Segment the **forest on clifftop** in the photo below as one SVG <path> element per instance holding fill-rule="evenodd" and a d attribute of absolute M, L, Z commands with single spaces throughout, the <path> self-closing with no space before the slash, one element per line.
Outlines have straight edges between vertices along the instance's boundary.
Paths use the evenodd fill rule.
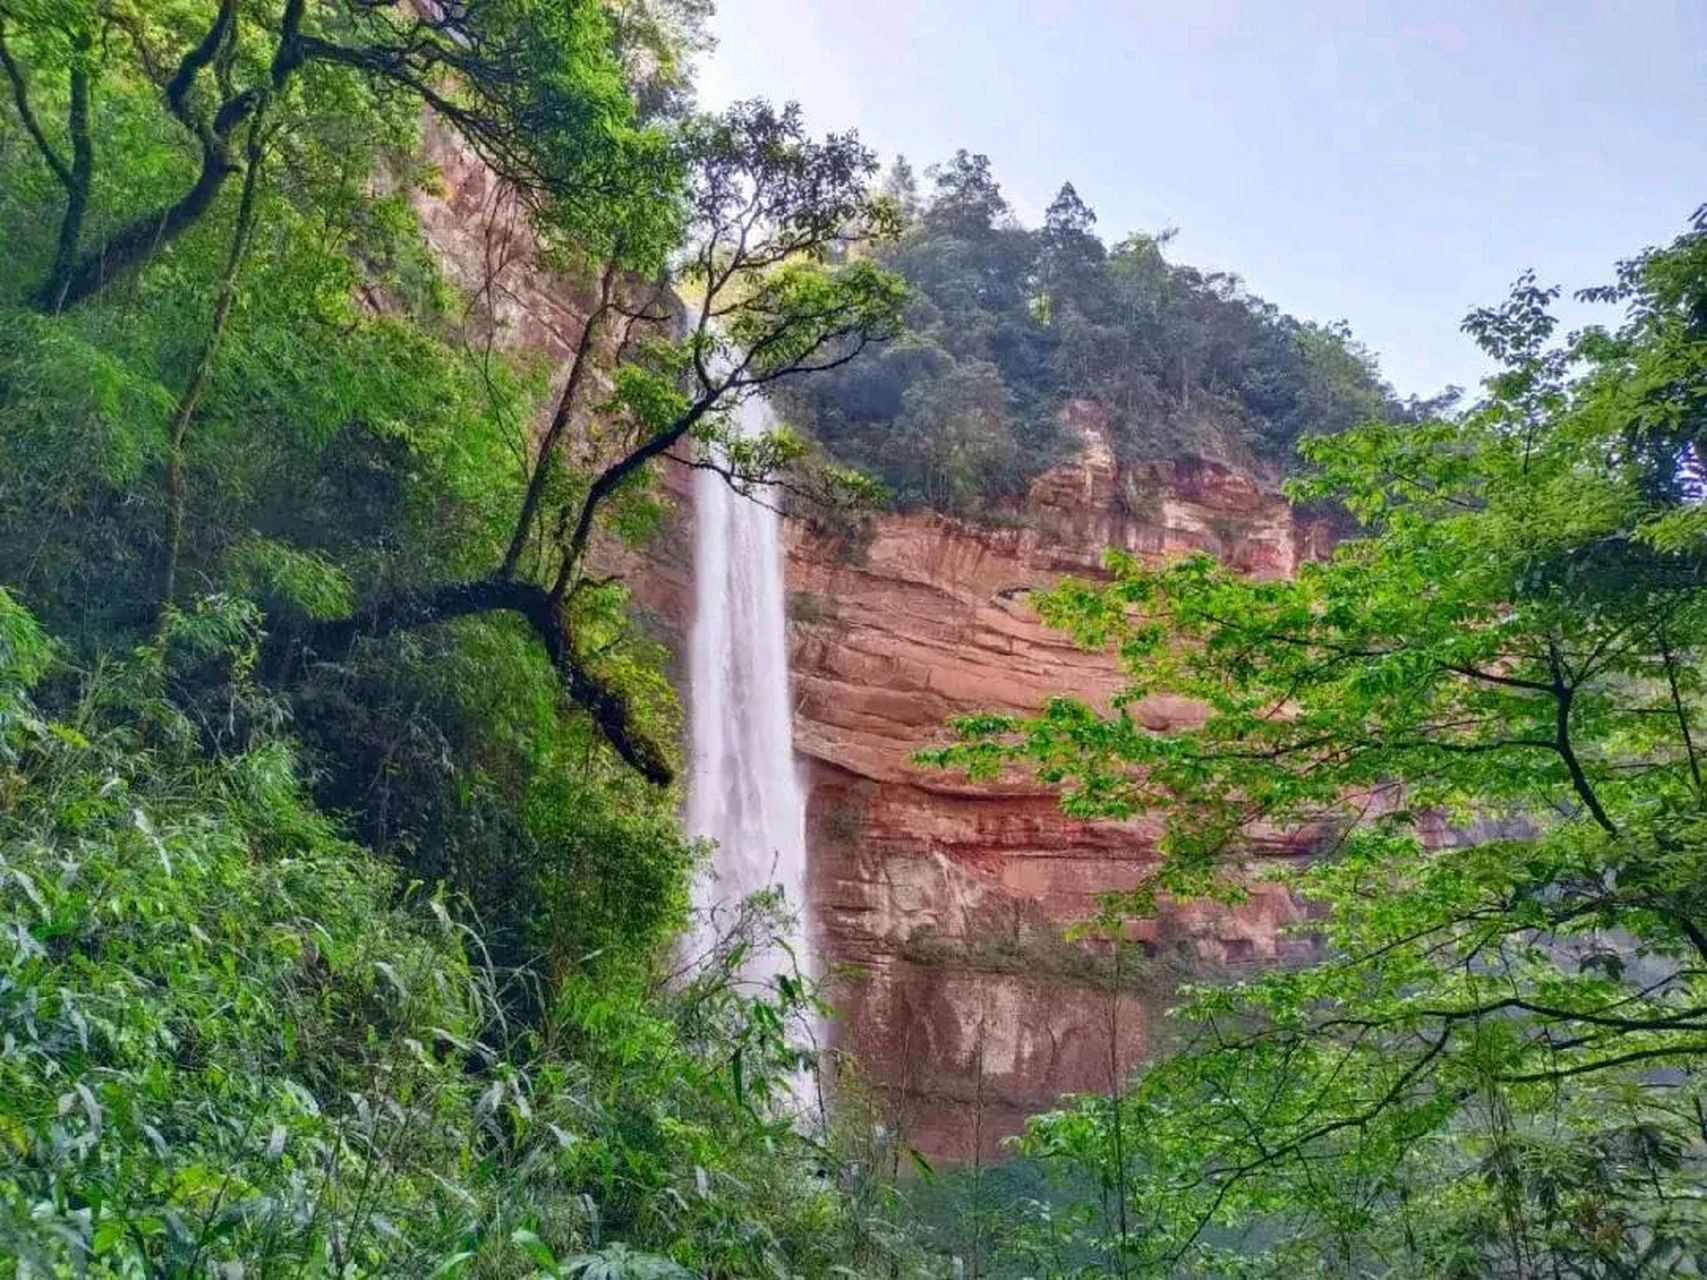
<path fill-rule="evenodd" d="M 1300 321 L 1248 292 L 1237 276 L 1168 261 L 1169 234 L 1132 233 L 1110 247 L 1097 236 L 1095 214 L 1066 182 L 1048 207 L 1042 227 L 1023 227 L 1004 197 L 988 157 L 961 152 L 920 179 L 904 158 L 891 165 L 881 185 L 899 220 L 898 235 L 870 252 L 912 287 L 907 334 L 860 361 L 789 389 L 781 399 L 796 421 L 835 458 L 882 481 L 895 503 L 975 516 L 1000 499 L 1020 496 L 1037 473 L 1076 454 L 1082 443 L 1061 427 L 1061 409 L 1072 400 L 1092 400 L 1108 415 L 1115 452 L 1126 459 L 1207 458 L 1275 484 L 1298 466 L 1297 442 L 1306 435 L 1339 431 L 1373 416 L 1417 419 L 1451 402 L 1401 402 L 1382 380 L 1374 357 L 1343 325 Z"/>

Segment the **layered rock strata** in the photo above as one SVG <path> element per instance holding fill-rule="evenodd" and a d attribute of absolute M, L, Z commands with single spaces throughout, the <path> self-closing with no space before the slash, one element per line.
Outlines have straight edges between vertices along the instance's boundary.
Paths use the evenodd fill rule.
<path fill-rule="evenodd" d="M 1070 574 L 1096 576 L 1110 546 L 1154 560 L 1201 548 L 1254 575 L 1284 575 L 1325 546 L 1326 528 L 1301 522 L 1284 500 L 1214 463 L 1118 466 L 1092 404 L 1068 408 L 1087 445 L 1077 463 L 1044 474 L 998 526 L 976 526 L 930 513 L 884 515 L 860 548 L 795 527 L 789 542 L 797 748 L 807 774 L 815 904 L 828 957 L 843 968 L 835 986 L 845 1045 L 884 1092 L 896 1126 L 918 1148 L 939 1158 L 985 1154 L 1061 1093 L 1104 1089 L 1155 1048 L 1156 1016 L 1183 972 L 1284 961 L 1308 953 L 1309 941 L 1285 933 L 1301 911 L 1278 887 L 1259 883 L 1240 907 L 1178 906 L 1133 931 L 1150 958 L 1117 973 L 1108 951 L 1063 941 L 1065 928 L 1092 915 L 1099 891 L 1131 887 L 1155 866 L 1156 823 L 1084 823 L 1062 815 L 1053 796 L 1021 779 L 979 784 L 910 762 L 914 750 L 943 738 L 945 721 L 973 710 L 1034 711 L 1056 693 L 1100 703 L 1122 683 L 1111 654 L 1085 652 L 1039 622 L 1025 594 Z M 1157 731 L 1194 722 L 1198 709 L 1181 699 L 1151 698 L 1135 712 Z"/>

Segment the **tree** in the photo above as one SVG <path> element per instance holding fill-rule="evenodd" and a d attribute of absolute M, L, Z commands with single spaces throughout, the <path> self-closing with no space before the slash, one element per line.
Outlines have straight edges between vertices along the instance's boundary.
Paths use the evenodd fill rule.
<path fill-rule="evenodd" d="M 1071 183 L 1065 183 L 1047 209 L 1040 237 L 1039 274 L 1044 287 L 1067 296 L 1082 305 L 1089 300 L 1083 296 L 1100 281 L 1105 248 L 1095 234 L 1096 215 L 1079 197 Z"/>
<path fill-rule="evenodd" d="M 852 134 L 809 139 L 797 110 L 748 101 L 718 116 L 690 120 L 681 143 L 688 175 L 685 218 L 692 239 L 678 283 L 694 297 L 683 339 L 657 337 L 614 373 L 615 391 L 599 411 L 616 446 L 585 483 L 545 510 L 550 478 L 561 463 L 559 441 L 577 411 L 577 396 L 598 351 L 591 335 L 615 301 L 615 263 L 605 268 L 600 303 L 585 327 L 554 416 L 537 447 L 504 560 L 490 576 L 417 588 L 369 602 L 348 618 L 316 625 L 302 636 L 311 650 L 333 654 L 356 640 L 498 611 L 518 616 L 537 635 L 572 700 L 589 711 L 619 754 L 652 781 L 667 784 L 674 772 L 663 749 L 636 729 L 623 696 L 605 684 L 576 650 L 575 613 L 595 528 L 644 487 L 653 465 L 686 441 L 723 445 L 730 460 L 676 455 L 685 464 L 719 467 L 736 484 L 758 483 L 799 453 L 790 436 L 736 442 L 729 417 L 742 401 L 789 379 L 847 364 L 870 342 L 896 333 L 906 290 L 894 276 L 867 259 L 829 264 L 834 247 L 892 230 L 886 205 L 869 191 L 875 158 Z M 518 573 L 523 551 L 538 538 L 545 548 L 535 578 Z"/>
<path fill-rule="evenodd" d="M 574 4 L 550 13 L 517 0 L 497 0 L 406 16 L 393 5 L 251 4 L 220 0 L 210 21 L 194 6 L 91 5 L 71 0 L 61 4 L 0 7 L 0 56 L 22 129 L 65 190 L 56 251 L 31 304 L 49 313 L 82 303 L 218 214 L 221 189 L 239 172 L 241 195 L 203 333 L 170 417 L 164 473 L 169 500 L 159 579 L 161 609 L 176 603 L 189 504 L 188 439 L 232 315 L 245 256 L 260 223 L 279 210 L 265 199 L 269 165 L 289 194 L 310 199 L 313 134 L 336 129 L 346 156 L 360 155 L 361 141 L 386 137 L 397 96 L 415 110 L 429 109 L 463 136 L 523 203 L 548 247 L 571 238 L 583 255 L 609 254 L 606 297 L 617 265 L 655 265 L 679 228 L 672 192 L 679 171 L 660 134 L 636 127 L 601 9 Z M 148 119 L 146 127 L 169 135 L 143 188 L 167 174 L 169 195 L 138 213 L 117 196 L 111 208 L 92 208 L 97 177 L 106 191 L 128 191 L 118 176 L 131 156 L 98 154 L 90 120 L 91 97 L 105 94 L 112 108 L 139 109 L 150 88 L 164 105 L 167 120 Z M 65 145 L 57 144 L 37 114 L 37 104 L 55 99 L 65 79 Z M 199 148 L 199 171 L 186 189 L 169 183 L 186 141 Z M 83 243 L 91 215 L 110 232 L 92 246 Z M 20 53 L 7 42 L 15 17 Z M 599 332 L 596 313 L 582 343 Z"/>
<path fill-rule="evenodd" d="M 1089 644 L 1117 647 L 1129 682 L 1105 711 L 1059 699 L 1036 718 L 972 717 L 936 760 L 984 774 L 1020 764 L 1064 789 L 1063 807 L 1081 817 L 1165 816 L 1162 862 L 1154 874 L 1105 898 L 1107 925 L 1152 912 L 1163 895 L 1241 895 L 1258 842 L 1289 831 L 1317 855 L 1291 882 L 1321 912 L 1322 962 L 1188 995 L 1177 1056 L 1140 1072 L 1123 1104 L 1132 1145 L 1134 1228 L 1119 1246 L 1157 1270 L 1231 1268 L 1230 1241 L 1265 1259 L 1235 1264 L 1265 1274 L 1323 1259 L 1341 1274 L 1649 1275 L 1704 1256 L 1701 1068 L 1707 1061 L 1707 799 L 1699 756 L 1707 609 L 1702 504 L 1687 480 L 1707 401 L 1707 215 L 1684 237 L 1627 265 L 1616 292 L 1630 316 L 1616 333 L 1592 328 L 1554 345 L 1549 293 L 1524 280 L 1507 305 L 1474 314 L 1466 326 L 1503 365 L 1480 405 L 1452 420 L 1361 427 L 1304 445 L 1318 472 L 1293 494 L 1342 502 L 1366 531 L 1290 581 L 1250 582 L 1199 556 L 1156 567 L 1115 556 L 1111 583 L 1067 583 L 1040 601 L 1045 616 Z M 1108 1106 L 1094 1100 L 1034 1123 L 1026 1149 L 1069 1165 L 1098 1156 Z M 1157 692 L 1190 695 L 1206 708 L 1200 728 L 1147 733 L 1132 708 Z"/>
<path fill-rule="evenodd" d="M 642 232 L 638 223 L 668 212 L 670 170 L 659 137 L 633 128 L 627 90 L 611 57 L 609 28 L 601 6 L 583 1 L 552 8 L 517 0 L 409 8 L 351 0 L 311 7 L 306 0 L 219 0 L 210 21 L 201 5 L 140 6 L 69 0 L 64 4 L 0 6 L 0 58 L 23 129 L 65 189 L 57 255 L 30 298 L 46 313 L 81 304 L 165 249 L 208 216 L 229 179 L 249 163 L 241 139 L 274 112 L 292 113 L 294 88 L 309 74 L 344 79 L 363 98 L 397 96 L 448 121 L 501 177 L 535 201 L 548 223 L 595 246 L 624 236 L 632 253 L 643 234 L 656 254 L 668 244 L 669 226 L 654 221 Z M 188 182 L 153 207 L 90 209 L 102 170 L 90 124 L 90 100 L 103 90 L 102 71 L 124 78 L 138 70 L 151 82 L 195 169 Z M 26 57 L 52 78 L 66 77 L 65 143 L 54 142 L 35 104 L 58 93 L 32 80 Z M 84 229 L 96 211 L 107 230 L 95 243 L 84 243 Z"/>
<path fill-rule="evenodd" d="M 974 235 L 990 231 L 1011 216 L 1011 210 L 994 175 L 989 157 L 981 153 L 974 154 L 962 149 L 946 164 L 932 167 L 927 173 L 933 184 L 933 196 L 926 216 L 937 228 L 961 234 Z"/>
<path fill-rule="evenodd" d="M 634 91 L 642 118 L 681 117 L 692 107 L 691 59 L 713 48 L 715 42 L 706 29 L 714 10 L 712 0 L 615 0 L 605 5 L 613 28 L 614 42 L 625 78 Z"/>
<path fill-rule="evenodd" d="M 882 192 L 893 204 L 901 226 L 906 227 L 914 223 L 921 213 L 922 204 L 916 171 L 904 155 L 898 155 L 883 175 Z"/>
<path fill-rule="evenodd" d="M 984 362 L 960 362 L 945 376 L 910 387 L 893 431 L 897 444 L 910 454 L 910 469 L 919 473 L 918 490 L 905 490 L 901 496 L 949 511 L 975 511 L 981 494 L 1000 483 L 999 477 L 1017 470 L 1017 446 L 1013 437 L 1008 393 L 995 366 Z"/>

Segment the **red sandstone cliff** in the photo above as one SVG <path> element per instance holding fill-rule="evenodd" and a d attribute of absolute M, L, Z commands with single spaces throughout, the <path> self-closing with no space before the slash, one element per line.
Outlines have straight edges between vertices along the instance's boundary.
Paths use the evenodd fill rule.
<path fill-rule="evenodd" d="M 1171 997 L 1170 975 L 1221 963 L 1273 963 L 1308 946 L 1281 933 L 1299 914 L 1286 895 L 1261 884 L 1236 911 L 1195 904 L 1169 912 L 1137 933 L 1156 955 L 1150 973 L 1114 975 L 1103 955 L 1062 941 L 1063 927 L 1089 916 L 1097 891 L 1130 886 L 1154 864 L 1154 824 L 1087 824 L 1063 817 L 1050 794 L 1022 783 L 979 785 L 910 763 L 912 752 L 940 738 L 948 718 L 977 709 L 1033 710 L 1057 692 L 1099 701 L 1120 684 L 1109 655 L 1083 652 L 1036 621 L 1024 593 L 1070 574 L 1096 575 L 1110 546 L 1155 558 L 1202 548 L 1255 575 L 1284 575 L 1326 543 L 1326 530 L 1301 523 L 1283 500 L 1216 462 L 1118 465 L 1094 405 L 1074 404 L 1066 416 L 1086 442 L 1078 462 L 1046 472 L 997 524 L 976 525 L 925 512 L 883 515 L 857 547 L 791 521 L 787 539 L 797 756 L 807 782 L 815 917 L 834 977 L 841 1046 L 854 1054 L 905 1139 L 933 1157 L 987 1153 L 1063 1092 L 1102 1090 L 1154 1048 L 1157 1011 Z M 441 134 L 429 134 L 429 153 L 444 172 L 445 193 L 418 203 L 429 241 L 453 277 L 484 303 L 474 311 L 498 343 L 560 360 L 573 348 L 586 309 L 580 290 L 540 270 L 522 217 L 483 168 Z M 678 522 L 648 551 L 600 550 L 671 640 L 685 637 L 691 598 L 691 487 L 679 473 L 668 482 L 681 501 Z M 1191 704 L 1158 698 L 1139 711 L 1157 729 L 1190 720 Z"/>
<path fill-rule="evenodd" d="M 1051 793 L 1021 781 L 982 785 L 910 762 L 918 748 L 943 739 L 949 719 L 975 709 L 1034 711 L 1054 693 L 1101 701 L 1122 683 L 1110 654 L 1083 651 L 1038 621 L 1024 594 L 1068 575 L 1097 576 L 1110 546 L 1153 559 L 1204 549 L 1255 575 L 1284 575 L 1325 547 L 1328 532 L 1240 474 L 1212 462 L 1119 465 L 1108 448 L 1097 406 L 1080 402 L 1066 416 L 1086 441 L 1078 462 L 1046 472 L 995 524 L 977 525 L 926 511 L 883 515 L 854 543 L 790 521 L 786 537 L 797 755 L 806 780 L 814 912 L 833 977 L 839 1039 L 905 1139 L 933 1158 L 986 1154 L 1062 1093 L 1103 1089 L 1154 1048 L 1155 1020 L 1179 976 L 1227 964 L 1270 963 L 1306 954 L 1309 943 L 1282 933 L 1301 913 L 1275 886 L 1260 884 L 1237 910 L 1190 903 L 1134 931 L 1154 960 L 1116 982 L 1105 954 L 1063 941 L 1065 928 L 1092 915 L 1097 892 L 1131 886 L 1154 865 L 1155 823 L 1085 823 L 1062 816 Z M 673 640 L 685 636 L 691 599 L 691 486 L 673 476 L 680 517 L 662 545 L 621 559 L 638 598 Z M 1156 730 L 1190 722 L 1196 711 L 1183 699 L 1150 699 L 1137 714 Z"/>
<path fill-rule="evenodd" d="M 1023 594 L 1069 574 L 1095 575 L 1109 546 L 1156 558 L 1204 548 L 1257 575 L 1287 574 L 1325 538 L 1325 529 L 1300 524 L 1287 503 L 1223 467 L 1200 462 L 1120 467 L 1106 446 L 1095 406 L 1080 403 L 1068 413 L 1087 441 L 1079 463 L 1044 474 L 1002 527 L 978 527 L 926 512 L 883 516 L 859 556 L 795 526 L 789 539 L 797 747 L 807 771 L 815 904 L 829 958 L 847 968 L 835 987 L 846 1046 L 891 1094 L 897 1122 L 926 1153 L 955 1156 L 993 1145 L 1062 1092 L 1102 1089 L 1150 1050 L 1156 1011 L 1170 997 L 1167 974 L 1205 964 L 1274 961 L 1307 945 L 1280 935 L 1298 912 L 1286 896 L 1263 884 L 1236 911 L 1180 908 L 1138 931 L 1157 957 L 1150 974 L 1125 975 L 1117 994 L 1105 958 L 1062 942 L 1063 928 L 1090 915 L 1098 891 L 1130 886 L 1154 864 L 1154 824 L 1089 824 L 1063 817 L 1051 795 L 1023 783 L 979 785 L 910 763 L 911 752 L 942 735 L 945 720 L 976 708 L 1032 711 L 1057 692 L 1099 701 L 1121 683 L 1109 654 L 1084 652 L 1037 621 Z M 1157 729 L 1191 720 L 1194 708 L 1181 700 L 1154 699 L 1138 710 Z"/>

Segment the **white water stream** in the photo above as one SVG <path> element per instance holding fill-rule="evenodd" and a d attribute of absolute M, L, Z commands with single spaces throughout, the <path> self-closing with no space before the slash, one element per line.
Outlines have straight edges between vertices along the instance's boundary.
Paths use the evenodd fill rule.
<path fill-rule="evenodd" d="M 703 956 L 734 921 L 745 898 L 767 889 L 778 889 L 797 922 L 780 945 L 753 952 L 740 974 L 749 985 L 771 984 L 781 972 L 815 976 L 809 945 L 804 796 L 793 753 L 791 695 L 780 520 L 769 491 L 758 491 L 752 499 L 737 493 L 714 471 L 696 473 L 695 615 L 690 640 L 691 762 L 688 833 L 717 841 L 716 855 L 694 885 L 695 925 L 688 941 L 691 955 Z M 743 436 L 758 436 L 772 427 L 770 406 L 756 396 L 740 406 L 738 426 Z"/>

